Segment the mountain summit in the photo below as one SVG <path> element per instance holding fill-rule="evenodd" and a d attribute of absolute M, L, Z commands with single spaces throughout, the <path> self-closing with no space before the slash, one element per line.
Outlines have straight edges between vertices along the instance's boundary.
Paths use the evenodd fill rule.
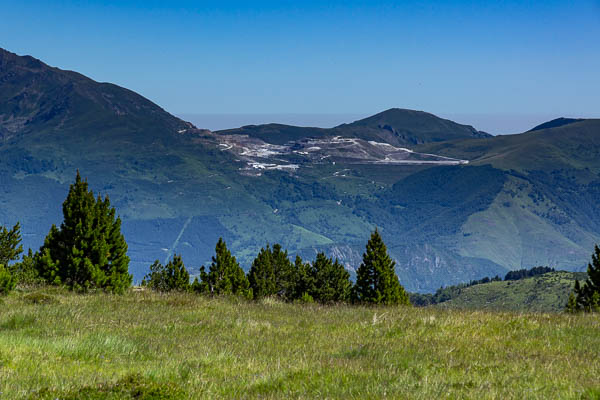
<path fill-rule="evenodd" d="M 174 133 L 183 129 L 192 128 L 191 124 L 184 122 L 168 113 L 155 104 L 136 93 L 113 84 L 97 82 L 78 73 L 51 67 L 30 56 L 19 56 L 0 48 L 0 139 L 6 140 L 15 136 L 31 133 L 37 134 L 59 132 L 63 135 L 73 134 L 81 136 L 135 133 L 145 136 L 161 136 L 168 132 Z"/>
<path fill-rule="evenodd" d="M 361 135 L 374 135 L 388 143 L 398 145 L 414 145 L 432 142 L 437 142 L 458 139 L 491 137 L 488 133 L 481 132 L 468 125 L 462 125 L 452 121 L 438 117 L 427 112 L 397 108 L 393 108 L 349 124 L 343 124 L 333 129 Z"/>
<path fill-rule="evenodd" d="M 582 121 L 585 119 L 580 119 L 568 118 L 560 117 L 543 123 L 532 128 L 529 132 L 534 131 L 546 129 L 554 128 L 570 124 L 576 122 Z"/>
<path fill-rule="evenodd" d="M 275 144 L 282 144 L 307 138 L 340 137 L 353 138 L 386 143 L 395 146 L 405 146 L 410 147 L 420 144 L 458 139 L 479 138 L 491 137 L 491 135 L 478 131 L 471 126 L 459 124 L 422 111 L 393 108 L 366 118 L 350 123 L 340 125 L 329 129 L 309 127 L 301 127 L 277 124 L 252 125 L 218 132 L 222 134 L 231 134 L 248 135 Z"/>

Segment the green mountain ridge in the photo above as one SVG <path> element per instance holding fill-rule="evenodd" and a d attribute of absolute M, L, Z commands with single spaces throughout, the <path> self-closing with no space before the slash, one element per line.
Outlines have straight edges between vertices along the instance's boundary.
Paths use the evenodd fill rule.
<path fill-rule="evenodd" d="M 127 131 L 143 131 L 146 140 L 163 138 L 180 130 L 194 128 L 191 124 L 174 117 L 155 104 L 134 92 L 110 83 L 98 83 L 76 72 L 53 68 L 30 56 L 21 57 L 0 48 L 0 82 L 2 86 L 0 93 L 0 137 L 4 142 L 29 134 L 52 134 L 58 132 L 72 139 L 79 137 L 84 140 L 89 129 L 96 129 L 102 124 L 102 135 L 112 134 L 117 135 Z M 74 133 L 72 138 L 67 133 Z"/>
<path fill-rule="evenodd" d="M 544 129 L 532 130 L 522 134 L 506 135 L 484 138 L 478 141 L 460 140 L 429 144 L 415 147 L 420 151 L 468 159 L 471 164 L 478 165 L 490 164 L 497 168 L 524 171 L 540 170 L 547 171 L 566 169 L 586 169 L 596 176 L 600 171 L 600 119 L 582 119 L 567 124 Z"/>
<path fill-rule="evenodd" d="M 529 130 L 529 132 L 539 130 L 552 128 L 561 126 L 569 124 L 575 122 L 584 120 L 582 119 L 577 119 L 560 117 L 556 119 L 540 124 Z"/>
<path fill-rule="evenodd" d="M 270 124 L 217 132 L 202 130 L 173 116 L 141 96 L 112 84 L 98 83 L 79 74 L 50 67 L 30 57 L 22 57 L 0 50 L 0 224 L 9 225 L 21 220 L 25 247 L 39 248 L 52 223 L 60 223 L 61 205 L 78 168 L 95 192 L 109 195 L 123 222 L 134 278 L 139 281 L 155 258 L 163 261 L 174 254 L 181 254 L 193 273 L 211 258 L 217 239 L 222 236 L 245 269 L 265 243 L 279 243 L 291 253 L 311 260 L 319 250 L 339 258 L 352 273 L 359 265 L 369 233 L 377 226 L 396 261 L 400 281 L 408 290 L 426 292 L 448 285 L 536 265 L 548 265 L 561 269 L 581 270 L 587 265 L 593 244 L 600 241 L 600 120 L 584 120 L 518 135 L 491 137 L 476 130 L 420 111 L 393 109 L 362 120 L 329 129 L 294 127 Z M 236 153 L 228 141 L 240 139 Z"/>
<path fill-rule="evenodd" d="M 496 281 L 474 285 L 459 290 L 456 296 L 435 306 L 438 307 L 456 309 L 533 312 L 559 312 L 564 311 L 569 295 L 572 291 L 576 280 L 584 280 L 587 274 L 581 272 L 577 273 L 565 271 L 556 271 L 533 277 L 518 280 L 506 281 Z"/>
<path fill-rule="evenodd" d="M 440 118 L 432 114 L 421 111 L 393 108 L 367 118 L 327 129 L 310 127 L 299 127 L 280 124 L 250 125 L 239 128 L 220 131 L 216 133 L 230 135 L 246 135 L 257 138 L 269 143 L 278 144 L 284 144 L 288 142 L 308 138 L 339 137 L 349 137 L 386 143 L 396 146 L 413 146 L 419 144 L 463 138 L 476 138 L 491 137 L 486 133 L 477 131 L 471 126 L 458 124 L 452 121 Z"/>

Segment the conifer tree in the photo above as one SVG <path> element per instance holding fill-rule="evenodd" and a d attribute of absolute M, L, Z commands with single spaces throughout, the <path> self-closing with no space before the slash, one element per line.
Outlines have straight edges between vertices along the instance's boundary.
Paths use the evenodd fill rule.
<path fill-rule="evenodd" d="M 568 300 L 566 307 L 566 311 L 572 313 L 576 313 L 578 308 L 577 305 L 576 297 L 572 291 L 569 295 Z"/>
<path fill-rule="evenodd" d="M 266 248 L 262 248 L 253 262 L 250 270 L 248 274 L 248 279 L 251 290 L 252 288 L 253 297 L 257 299 L 269 296 L 275 295 L 277 292 L 274 267 L 273 254 L 268 244 Z"/>
<path fill-rule="evenodd" d="M 284 250 L 280 244 L 274 244 L 272 252 L 272 259 L 274 274 L 276 285 L 276 292 L 281 298 L 291 300 L 294 283 L 294 268 L 289 258 L 287 250 Z"/>
<path fill-rule="evenodd" d="M 287 252 L 282 249 L 281 245 L 275 244 L 272 250 L 269 245 L 262 249 L 254 260 L 248 275 L 248 279 L 253 292 L 253 298 L 259 298 L 276 295 L 286 299 L 291 299 L 293 283 L 293 267 Z"/>
<path fill-rule="evenodd" d="M 60 227 L 52 226 L 36 259 L 36 267 L 41 277 L 51 284 L 64 284 L 74 289 L 84 291 L 91 288 L 100 288 L 114 292 L 122 292 L 131 285 L 132 277 L 128 272 L 129 259 L 127 255 L 127 245 L 121 231 L 121 219 L 115 216 L 115 209 L 111 207 L 108 196 L 103 200 L 99 195 L 96 200 L 92 191 L 88 190 L 87 180 L 82 180 L 78 170 L 75 183 L 71 185 L 68 195 L 63 205 L 64 220 Z"/>
<path fill-rule="evenodd" d="M 13 290 L 17 282 L 17 280 L 11 270 L 9 263 L 12 261 L 17 260 L 22 252 L 20 228 L 19 222 L 12 229 L 8 230 L 6 227 L 0 226 L 0 295 L 4 295 Z"/>
<path fill-rule="evenodd" d="M 164 267 L 157 259 L 150 267 L 150 273 L 145 276 L 142 285 L 161 292 L 167 292 L 175 290 L 180 291 L 186 291 L 190 289 L 190 276 L 184 265 L 183 261 L 180 255 L 175 255 Z"/>
<path fill-rule="evenodd" d="M 222 238 L 219 238 L 215 250 L 215 256 L 212 257 L 212 263 L 207 273 L 204 266 L 201 267 L 200 276 L 201 282 L 194 284 L 194 288 L 201 292 L 213 295 L 226 295 L 230 294 L 239 295 L 246 297 L 252 297 L 252 294 L 247 277 L 234 256 L 232 256 L 225 243 Z"/>
<path fill-rule="evenodd" d="M 290 300 L 295 300 L 300 299 L 304 296 L 311 296 L 310 293 L 314 293 L 316 289 L 315 288 L 314 278 L 312 272 L 312 267 L 310 263 L 305 263 L 300 256 L 296 256 L 293 267 Z"/>
<path fill-rule="evenodd" d="M 0 226 L 0 264 L 7 268 L 9 267 L 9 263 L 18 259 L 23 250 L 21 242 L 20 224 L 17 222 L 10 231 L 5 226 Z"/>
<path fill-rule="evenodd" d="M 573 296 L 574 300 L 569 299 L 567 306 L 569 312 L 576 312 L 584 310 L 584 296 L 581 285 L 579 280 L 575 280 L 574 289 L 570 296 Z"/>
<path fill-rule="evenodd" d="M 592 254 L 592 262 L 588 264 L 587 273 L 588 277 L 582 286 L 578 281 L 576 281 L 573 293 L 575 297 L 575 311 L 596 312 L 600 312 L 600 248 L 596 245 L 594 249 L 594 254 Z M 573 311 L 571 301 L 567 306 L 568 311 Z"/>
<path fill-rule="evenodd" d="M 316 301 L 323 303 L 342 302 L 349 300 L 351 292 L 352 285 L 350 281 L 350 275 L 343 265 L 340 264 L 337 259 L 334 261 L 326 256 L 324 253 L 320 252 L 313 263 L 311 271 L 312 279 L 314 285 L 309 295 L 313 297 Z"/>
<path fill-rule="evenodd" d="M 395 263 L 387 253 L 387 249 L 377 229 L 372 234 L 366 246 L 366 251 L 363 255 L 363 261 L 357 271 L 356 283 L 353 289 L 353 300 L 360 303 L 383 304 L 410 304 L 408 295 L 404 289 L 400 284 L 394 269 Z"/>

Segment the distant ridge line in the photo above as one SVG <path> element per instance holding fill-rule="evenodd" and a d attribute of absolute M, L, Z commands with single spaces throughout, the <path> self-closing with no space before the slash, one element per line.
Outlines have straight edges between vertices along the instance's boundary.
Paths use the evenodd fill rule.
<path fill-rule="evenodd" d="M 567 118 L 561 117 L 541 124 L 536 126 L 528 131 L 526 132 L 531 132 L 539 130 L 554 128 L 566 125 L 577 122 L 583 121 L 586 119 L 578 118 Z"/>

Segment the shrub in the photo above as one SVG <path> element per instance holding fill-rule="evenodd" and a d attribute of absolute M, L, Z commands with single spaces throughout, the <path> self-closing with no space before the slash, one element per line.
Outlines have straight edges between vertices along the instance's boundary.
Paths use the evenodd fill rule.
<path fill-rule="evenodd" d="M 28 254 L 24 256 L 22 261 L 18 263 L 13 264 L 9 269 L 16 281 L 19 286 L 32 286 L 37 285 L 43 283 L 43 279 L 39 275 L 37 270 L 35 267 L 35 257 L 30 248 Z"/>
<path fill-rule="evenodd" d="M 12 291 L 16 285 L 16 281 L 10 272 L 7 268 L 0 264 L 0 295 L 5 295 Z"/>
<path fill-rule="evenodd" d="M 312 296 L 305 292 L 299 299 L 299 302 L 302 303 L 314 303 L 314 300 Z"/>
<path fill-rule="evenodd" d="M 27 295 L 26 295 L 22 298 L 27 302 L 33 304 L 54 304 L 59 302 L 52 296 L 48 295 L 44 293 L 37 292 L 35 293 L 31 293 Z"/>

